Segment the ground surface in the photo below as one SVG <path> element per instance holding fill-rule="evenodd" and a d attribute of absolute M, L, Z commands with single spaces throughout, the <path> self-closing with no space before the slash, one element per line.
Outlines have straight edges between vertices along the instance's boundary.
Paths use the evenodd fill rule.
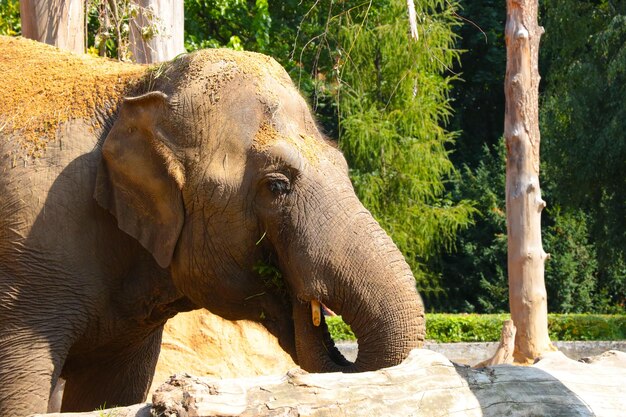
<path fill-rule="evenodd" d="M 199 376 L 211 376 L 223 378 L 250 377 L 261 375 L 282 374 L 296 366 L 291 357 L 280 348 L 275 337 L 268 333 L 261 324 L 245 321 L 230 322 L 212 314 L 204 309 L 190 312 L 178 314 L 166 324 L 159 361 L 151 390 L 151 393 L 171 375 L 184 372 Z"/>

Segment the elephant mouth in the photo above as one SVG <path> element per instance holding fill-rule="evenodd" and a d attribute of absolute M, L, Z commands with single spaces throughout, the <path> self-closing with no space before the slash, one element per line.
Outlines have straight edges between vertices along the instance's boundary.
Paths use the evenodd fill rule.
<path fill-rule="evenodd" d="M 304 369 L 310 372 L 358 372 L 357 364 L 347 360 L 337 347 L 335 341 L 332 337 L 325 316 L 321 307 L 323 304 L 315 300 L 311 302 L 303 302 L 299 300 L 292 300 L 297 360 L 299 365 Z"/>
<path fill-rule="evenodd" d="M 312 317 L 312 323 L 314 327 L 319 327 L 321 334 L 321 342 L 324 349 L 327 353 L 329 357 L 337 366 L 344 367 L 349 367 L 353 365 L 353 363 L 347 360 L 345 357 L 337 347 L 335 341 L 332 337 L 330 330 L 326 321 L 326 315 L 324 314 L 323 305 L 319 306 L 319 302 L 315 301 L 311 303 Z M 315 317 L 318 317 L 316 310 L 319 308 L 321 310 L 319 314 L 319 321 L 316 322 Z M 318 306 L 315 306 L 316 302 Z"/>

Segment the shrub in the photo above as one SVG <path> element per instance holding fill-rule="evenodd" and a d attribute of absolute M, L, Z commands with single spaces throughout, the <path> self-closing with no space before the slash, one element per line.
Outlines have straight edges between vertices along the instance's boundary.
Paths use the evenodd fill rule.
<path fill-rule="evenodd" d="M 19 0 L 0 0 L 0 35 L 16 36 L 20 34 L 21 30 L 21 25 L 19 13 Z"/>
<path fill-rule="evenodd" d="M 488 314 L 484 315 L 470 314 L 426 314 L 427 329 L 426 340 L 443 343 L 464 342 L 490 342 L 499 340 L 503 321 L 511 317 L 507 314 Z M 626 315 L 561 314 L 549 314 L 549 333 L 552 341 L 601 340 L 626 340 Z M 343 322 L 340 317 L 325 317 L 329 330 L 334 340 L 353 341 L 355 337 L 348 325 Z"/>
<path fill-rule="evenodd" d="M 551 314 L 549 317 L 549 335 L 552 340 L 562 340 L 566 341 L 575 340 L 622 340 L 626 339 L 626 315 L 603 315 L 581 314 Z"/>
<path fill-rule="evenodd" d="M 451 342 L 483 342 L 499 340 L 503 321 L 508 319 L 510 315 L 504 314 L 491 314 L 487 315 L 469 314 L 426 314 L 426 326 L 427 330 L 426 339 L 444 343 Z"/>
<path fill-rule="evenodd" d="M 325 320 L 329 329 L 330 334 L 335 341 L 352 341 L 356 340 L 356 338 L 350 327 L 344 322 L 340 316 L 334 316 L 330 317 L 325 317 Z"/>

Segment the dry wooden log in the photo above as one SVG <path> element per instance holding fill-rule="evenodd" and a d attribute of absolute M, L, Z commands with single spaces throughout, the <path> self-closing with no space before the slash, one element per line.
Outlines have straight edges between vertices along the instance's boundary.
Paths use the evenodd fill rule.
<path fill-rule="evenodd" d="M 623 400 L 626 396 L 626 353 L 613 351 L 589 364 L 573 361 L 558 352 L 548 354 L 535 365 L 526 367 L 503 365 L 478 369 L 455 365 L 439 354 L 426 350 L 417 350 L 400 366 L 379 371 L 359 374 L 308 374 L 301 372 L 293 372 L 281 377 L 265 377 L 225 380 L 207 379 L 184 375 L 174 376 L 156 392 L 153 398 L 153 414 L 164 417 L 207 416 L 221 415 L 236 416 L 447 416 L 453 415 L 476 416 L 520 416 L 539 415 L 562 416 L 623 416 Z"/>
<path fill-rule="evenodd" d="M 502 364 L 512 364 L 514 360 L 513 352 L 514 354 L 516 328 L 512 319 L 504 321 L 499 345 L 496 351 L 492 357 L 473 366 L 474 368 L 478 368 Z"/>
<path fill-rule="evenodd" d="M 169 381 L 158 389 L 153 398 L 152 415 L 161 417 L 228 416 L 467 416 L 617 416 L 623 416 L 626 393 L 626 353 L 613 350 L 580 363 L 569 359 L 559 352 L 549 353 L 532 366 L 501 365 L 477 369 L 453 364 L 440 354 L 424 349 L 413 351 L 407 360 L 399 366 L 378 371 L 358 374 L 309 374 L 299 370 L 280 376 L 231 379 L 200 378 L 184 374 L 171 377 Z M 75 414 L 52 414 L 47 417 L 142 417 L 150 415 L 148 405 Z"/>

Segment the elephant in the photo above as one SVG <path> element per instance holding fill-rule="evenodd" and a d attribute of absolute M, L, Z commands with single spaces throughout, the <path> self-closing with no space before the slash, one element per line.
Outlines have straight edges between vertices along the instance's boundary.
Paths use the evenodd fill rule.
<path fill-rule="evenodd" d="M 61 377 L 65 382 L 61 411 L 88 411 L 103 406 L 121 406 L 145 401 L 157 360 L 164 322 L 178 313 L 203 307 L 229 320 L 253 320 L 263 324 L 303 369 L 310 372 L 361 372 L 397 365 L 425 339 L 424 309 L 412 272 L 400 251 L 355 194 L 345 158 L 333 141 L 323 136 L 307 104 L 285 70 L 274 59 L 257 53 L 210 49 L 185 54 L 161 65 L 103 64 L 99 58 L 79 57 L 24 40 L 0 38 L 0 57 L 0 67 L 4 76 L 2 102 L 15 106 L 43 98 L 36 107 L 0 108 L 0 415 L 7 416 L 46 412 L 52 391 Z M 358 337 L 359 353 L 354 363 L 342 358 L 331 338 L 320 307 L 326 306 L 342 316 Z M 40 69 L 33 75 L 14 66 L 27 61 Z M 24 112 L 32 112 L 32 119 L 23 119 Z"/>

